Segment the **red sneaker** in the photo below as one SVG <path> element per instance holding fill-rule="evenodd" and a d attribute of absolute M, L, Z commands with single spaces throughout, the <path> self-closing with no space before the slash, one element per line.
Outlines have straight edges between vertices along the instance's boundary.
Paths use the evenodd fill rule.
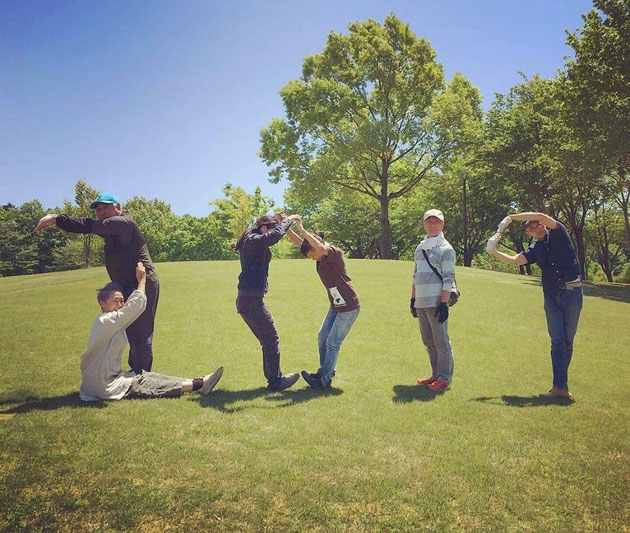
<path fill-rule="evenodd" d="M 419 378 L 417 381 L 418 384 L 423 385 L 429 385 L 433 383 L 438 380 L 436 378 L 430 377 L 431 378 L 421 379 Z"/>
<path fill-rule="evenodd" d="M 435 380 L 434 382 L 428 385 L 428 388 L 435 391 L 443 391 L 449 388 L 450 384 L 451 383 L 439 380 Z"/>

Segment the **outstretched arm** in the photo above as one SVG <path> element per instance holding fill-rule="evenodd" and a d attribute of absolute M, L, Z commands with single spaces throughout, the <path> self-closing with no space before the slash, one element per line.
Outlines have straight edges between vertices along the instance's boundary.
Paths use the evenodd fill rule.
<path fill-rule="evenodd" d="M 528 262 L 527 258 L 521 253 L 511 256 L 497 250 L 488 250 L 493 256 L 502 261 L 506 263 L 521 266 L 527 264 Z"/>
<path fill-rule="evenodd" d="M 486 250 L 492 255 L 505 263 L 517 265 L 524 265 L 528 263 L 528 259 L 521 253 L 511 256 L 495 249 L 496 248 L 503 234 L 499 231 L 492 236 L 487 243 Z M 502 222 L 503 225 L 505 223 L 505 219 Z M 501 230 L 501 224 L 499 228 Z"/>

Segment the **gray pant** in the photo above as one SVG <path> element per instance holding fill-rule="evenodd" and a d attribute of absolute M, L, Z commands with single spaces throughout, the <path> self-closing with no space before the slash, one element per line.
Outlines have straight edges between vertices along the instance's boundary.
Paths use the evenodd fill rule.
<path fill-rule="evenodd" d="M 125 395 L 128 398 L 143 398 L 166 397 L 180 397 L 182 394 L 182 385 L 185 379 L 177 377 L 168 376 L 152 372 L 142 371 L 142 373 L 134 377 L 129 389 Z"/>
<path fill-rule="evenodd" d="M 448 334 L 448 320 L 440 325 L 436 316 L 434 316 L 436 308 L 417 308 L 417 312 L 422 340 L 428 352 L 432 369 L 432 377 L 436 379 L 450 383 L 452 378 L 454 363 L 450 340 Z"/>

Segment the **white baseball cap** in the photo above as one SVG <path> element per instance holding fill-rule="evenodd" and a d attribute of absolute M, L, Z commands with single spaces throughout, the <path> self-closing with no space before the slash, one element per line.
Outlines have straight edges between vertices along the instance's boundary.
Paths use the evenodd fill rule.
<path fill-rule="evenodd" d="M 428 218 L 432 216 L 437 217 L 439 220 L 444 221 L 444 216 L 443 214 L 440 210 L 436 209 L 430 209 L 424 213 L 423 220 L 424 221 Z"/>

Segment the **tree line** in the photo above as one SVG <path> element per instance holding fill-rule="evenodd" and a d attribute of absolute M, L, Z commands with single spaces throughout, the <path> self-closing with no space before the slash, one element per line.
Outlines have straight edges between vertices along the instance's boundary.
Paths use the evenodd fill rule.
<path fill-rule="evenodd" d="M 307 225 L 321 231 L 354 258 L 410 259 L 423 234 L 422 212 L 436 206 L 446 214 L 445 232 L 463 265 L 504 270 L 512 268 L 483 253 L 486 241 L 506 213 L 521 211 L 542 211 L 563 222 L 573 236 L 584 277 L 630 281 L 630 2 L 626 0 L 595 0 L 593 9 L 583 16 L 583 27 L 566 37 L 573 54 L 554 78 L 525 77 L 505 94 L 498 94 L 485 114 L 477 88 L 459 72 L 447 83 L 432 46 L 391 13 L 382 24 L 372 20 L 350 24 L 348 34 L 330 33 L 322 53 L 305 57 L 301 76 L 280 89 L 286 115 L 262 128 L 260 157 L 270 168 L 270 182 L 287 181 L 284 210 L 302 214 Z M 134 196 L 125 206 L 138 221 L 155 261 L 235 259 L 229 245 L 254 218 L 278 207 L 257 188 L 252 194 L 227 183 L 223 198 L 213 200 L 208 217 L 176 216 L 167 202 Z M 102 263 L 102 243 L 91 236 L 76 236 L 55 232 L 33 235 L 30 231 L 45 210 L 36 199 L 19 207 L 8 204 L 0 209 L 0 275 L 7 275 L 74 268 Z M 96 192 L 82 179 L 76 184 L 74 203 L 67 201 L 55 211 L 86 217 Z M 528 247 L 525 235 L 512 224 L 503 243 L 514 253 Z M 274 252 L 279 257 L 295 257 L 292 247 L 281 244 Z"/>

